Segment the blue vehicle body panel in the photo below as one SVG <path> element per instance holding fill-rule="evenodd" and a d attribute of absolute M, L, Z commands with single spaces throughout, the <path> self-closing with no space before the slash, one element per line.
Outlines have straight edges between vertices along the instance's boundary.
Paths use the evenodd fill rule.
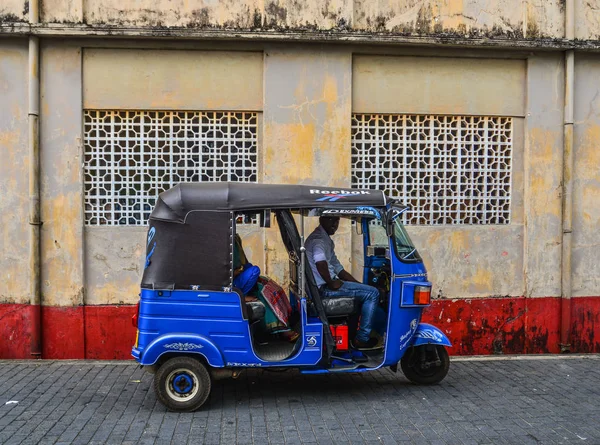
<path fill-rule="evenodd" d="M 434 344 L 446 346 L 451 347 L 452 345 L 446 335 L 438 328 L 432 325 L 425 323 L 420 323 L 414 335 L 414 340 L 411 346 L 417 346 L 425 344 Z"/>
<path fill-rule="evenodd" d="M 401 263 L 396 258 L 392 258 L 392 268 L 395 278 L 392 278 L 389 307 L 389 321 L 386 339 L 387 343 L 383 366 L 390 366 L 398 363 L 401 358 L 404 354 L 407 348 L 411 346 L 411 342 L 420 322 L 423 306 L 403 305 L 402 303 L 406 296 L 407 291 L 403 286 L 405 279 L 397 278 L 398 269 L 414 283 L 427 283 L 426 272 L 423 263 Z"/>
<path fill-rule="evenodd" d="M 138 344 L 131 354 L 143 365 L 152 365 L 162 355 L 169 352 L 174 352 L 203 355 L 211 366 L 220 367 L 305 366 L 314 366 L 320 361 L 322 354 L 322 323 L 317 319 L 308 320 L 306 316 L 306 302 L 303 300 L 301 307 L 304 343 L 292 357 L 278 362 L 268 362 L 260 359 L 253 351 L 248 320 L 243 318 L 240 296 L 234 292 L 179 290 L 158 290 L 142 289 L 138 321 Z"/>
<path fill-rule="evenodd" d="M 197 354 L 203 356 L 209 365 L 215 367 L 224 367 L 224 361 L 222 355 L 217 347 L 207 338 L 199 335 L 182 333 L 169 333 L 156 338 L 148 345 L 144 349 L 143 355 L 139 363 L 146 366 L 153 365 L 158 360 L 161 355 L 172 352 L 191 354 Z"/>

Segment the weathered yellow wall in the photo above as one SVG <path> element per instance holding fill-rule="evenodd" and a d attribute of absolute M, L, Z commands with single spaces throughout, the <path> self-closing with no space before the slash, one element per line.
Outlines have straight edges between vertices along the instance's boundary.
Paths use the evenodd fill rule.
<path fill-rule="evenodd" d="M 579 39 L 600 40 L 600 0 L 574 0 L 575 6 L 575 38 Z"/>
<path fill-rule="evenodd" d="M 27 40 L 0 40 L 0 205 L 0 268 L 2 279 L 0 283 L 0 303 L 29 303 L 29 235 L 28 212 L 29 193 L 28 182 L 29 157 L 28 152 L 28 98 L 27 83 L 22 80 L 27 78 L 28 65 Z"/>
<path fill-rule="evenodd" d="M 433 57 L 404 57 L 359 55 L 354 57 L 353 72 L 352 107 L 354 113 L 390 113 L 441 114 L 511 116 L 524 116 L 526 93 L 525 87 L 526 60 L 488 59 Z"/>
<path fill-rule="evenodd" d="M 41 234 L 42 288 L 42 300 L 45 305 L 76 305 L 83 303 L 83 264 L 84 258 L 81 166 L 83 161 L 81 155 L 82 106 L 81 97 L 81 47 L 55 41 L 49 41 L 41 47 L 41 108 L 40 112 L 41 164 L 41 218 L 43 222 Z"/>
<path fill-rule="evenodd" d="M 193 2 L 182 0 L 47 0 L 41 4 L 41 19 L 46 22 L 157 28 L 176 27 L 269 30 L 323 30 L 372 32 L 408 35 L 431 35 L 516 38 L 559 38 L 564 36 L 564 0 L 416 0 L 389 1 L 353 0 L 333 0 L 326 2 L 311 0 L 300 2 L 293 0 L 222 0 L 218 1 L 200 0 Z M 576 6 L 578 37 L 597 39 L 600 31 L 597 13 L 598 0 L 575 0 Z M 12 20 L 25 20 L 25 0 L 5 0 L 0 9 L 0 15 Z"/>
<path fill-rule="evenodd" d="M 597 296 L 600 288 L 600 81 L 600 58 L 596 55 L 581 55 L 576 55 L 575 82 L 574 149 L 573 240 L 573 296 Z"/>
<path fill-rule="evenodd" d="M 0 4 L 0 24 L 4 21 L 27 21 L 27 15 L 24 0 L 3 0 Z"/>
<path fill-rule="evenodd" d="M 117 109 L 220 110 L 261 110 L 263 99 L 263 56 L 261 52 L 186 51 L 182 50 L 172 51 L 113 49 L 85 49 L 83 57 L 83 107 L 91 109 Z M 86 252 L 85 256 L 86 304 L 104 304 L 135 303 L 138 297 L 145 253 L 146 227 L 92 227 L 85 228 Z M 242 227 L 240 232 L 244 239 L 245 250 L 252 262 L 264 267 L 264 243 L 262 231 L 252 227 Z"/>
<path fill-rule="evenodd" d="M 527 81 L 528 103 L 525 131 L 525 149 L 524 156 L 525 170 L 524 179 L 525 235 L 524 254 L 525 260 L 526 294 L 530 296 L 561 296 L 561 242 L 562 236 L 561 189 L 563 136 L 564 73 L 562 56 L 557 54 L 531 57 L 528 61 L 528 76 Z"/>
<path fill-rule="evenodd" d="M 40 15 L 40 20 L 44 22 L 71 22 L 75 23 L 82 22 L 84 17 L 83 14 L 83 9 L 86 4 L 85 0 L 41 0 Z"/>
<path fill-rule="evenodd" d="M 202 0 L 190 2 L 186 0 L 160 0 L 156 1 L 148 0 L 139 1 L 135 0 L 84 0 L 84 22 L 89 23 L 106 23 L 135 26 L 189 26 L 196 27 L 223 26 L 231 28 L 248 28 L 253 27 L 257 16 L 261 18 L 264 6 L 261 0 L 222 0 L 218 1 Z"/>
<path fill-rule="evenodd" d="M 350 186 L 350 159 L 348 155 L 350 144 L 351 88 L 351 53 L 345 51 L 289 48 L 285 50 L 268 48 L 265 52 L 265 90 L 263 123 L 263 182 L 270 183 L 328 184 L 334 186 Z M 277 230 L 267 231 L 267 242 L 266 273 L 284 281 L 288 266 L 287 254 L 282 247 Z M 341 227 L 336 239 L 341 259 L 350 257 L 350 241 L 348 228 Z"/>
<path fill-rule="evenodd" d="M 438 227 L 408 226 L 407 230 L 423 258 L 428 271 L 428 278 L 433 284 L 433 292 L 435 296 L 449 298 L 470 298 L 494 296 L 517 296 L 525 294 L 522 249 L 523 251 L 523 225 L 513 224 L 509 226 L 450 226 Z"/>
<path fill-rule="evenodd" d="M 85 233 L 85 250 L 86 304 L 134 304 L 139 300 L 140 286 L 146 251 L 144 241 L 146 237 L 147 227 L 87 227 Z"/>
<path fill-rule="evenodd" d="M 236 230 L 242 239 L 243 243 L 244 251 L 247 257 L 248 261 L 257 266 L 263 271 L 265 271 L 265 256 L 266 248 L 264 238 L 264 229 L 259 227 L 258 225 L 249 224 L 247 225 L 237 225 Z M 265 230 L 276 230 L 276 226 L 274 223 L 271 228 Z"/>
<path fill-rule="evenodd" d="M 263 55 L 259 52 L 188 51 L 115 49 L 85 49 L 83 66 L 84 88 L 83 94 L 84 109 L 132 109 L 203 110 L 242 110 L 253 111 L 262 109 L 262 83 Z"/>
<path fill-rule="evenodd" d="M 422 104 L 438 107 L 421 84 L 434 76 L 413 76 L 403 90 L 394 90 L 389 97 L 411 96 L 411 101 L 398 100 L 399 108 L 384 109 L 389 112 L 504 113 L 523 117 L 515 118 L 511 225 L 506 226 L 408 227 L 425 260 L 437 294 L 449 297 L 477 297 L 500 295 L 560 296 L 561 232 L 560 181 L 562 165 L 563 55 L 537 54 L 523 60 L 460 60 L 465 65 L 447 58 L 422 58 L 434 74 L 436 61 L 442 62 L 450 89 L 455 76 L 460 79 L 466 66 L 482 71 L 473 81 L 486 85 L 470 103 L 465 94 L 456 96 L 457 109 L 447 96 L 447 109 L 427 108 Z M 82 227 L 81 130 L 82 93 L 87 78 L 106 84 L 100 66 L 90 72 L 80 46 L 48 40 L 42 48 L 42 217 L 43 303 L 53 305 L 131 303 L 136 300 L 143 266 L 145 227 Z M 350 182 L 350 119 L 354 94 L 362 97 L 363 108 L 377 111 L 376 100 L 389 107 L 395 101 L 372 93 L 372 103 L 363 88 L 377 89 L 371 78 L 363 84 L 361 71 L 353 70 L 350 48 L 268 45 L 263 53 L 234 53 L 253 58 L 252 70 L 243 70 L 245 84 L 261 89 L 258 100 L 254 91 L 241 94 L 237 109 L 262 108 L 259 181 L 270 183 L 307 183 L 347 186 Z M 3 151 L 0 182 L 6 194 L 2 201 L 2 270 L 16 277 L 0 294 L 3 301 L 27 302 L 28 280 L 26 82 L 26 43 L 3 41 L 0 49 L 0 89 L 10 106 L 0 109 L 0 140 Z M 597 101 L 599 59 L 596 55 L 578 56 L 576 90 L 573 285 L 574 295 L 598 295 L 600 270 L 597 251 L 598 199 L 597 141 L 600 137 L 600 113 Z M 288 262 L 275 222 L 266 232 L 255 226 L 239 227 L 250 260 L 279 281 L 286 282 Z M 100 89 L 114 96 L 102 106 L 138 109 L 152 106 L 142 93 L 128 90 L 137 77 L 123 75 L 120 90 Z M 360 276 L 360 255 L 350 255 L 350 226 L 346 223 L 335 238 L 340 259 L 356 276 Z M 154 60 L 147 60 L 148 95 L 158 98 L 170 72 Z M 206 91 L 194 91 L 191 83 L 186 86 L 189 95 L 177 98 L 183 109 L 207 109 Z M 197 52 L 177 51 L 175 58 L 163 57 L 164 62 L 178 67 L 183 53 L 196 61 Z M 495 70 L 503 70 L 503 88 L 494 88 Z M 126 73 L 127 58 L 116 58 Z M 307 221 L 307 236 L 317 221 Z M 233 97 L 226 95 L 223 104 L 229 107 Z M 91 105 L 101 106 L 98 93 Z M 113 59 L 104 52 L 102 61 Z M 389 71 L 400 77 L 403 70 Z M 381 58 L 374 58 L 373 70 Z M 406 109 L 412 103 L 421 108 Z"/>
<path fill-rule="evenodd" d="M 428 57 L 355 56 L 353 74 L 353 112 L 368 113 L 391 113 L 492 115 L 525 116 L 527 64 L 525 60 Z M 525 290 L 523 267 L 523 150 L 524 129 L 522 118 L 513 118 L 513 150 L 511 196 L 511 221 L 510 225 L 485 226 L 409 226 L 408 230 L 424 259 L 436 295 L 447 297 L 482 297 L 492 295 L 523 295 Z M 361 243 L 358 238 L 353 244 L 355 257 L 360 257 Z"/>
<path fill-rule="evenodd" d="M 456 33 L 464 35 L 523 37 L 533 38 L 541 36 L 561 37 L 563 30 L 563 21 L 559 0 L 505 0 L 501 1 L 483 0 L 435 0 L 431 1 L 409 0 L 395 2 L 360 0 L 354 0 L 354 28 L 372 31 L 387 31 L 405 33 L 432 34 L 439 33 Z"/>

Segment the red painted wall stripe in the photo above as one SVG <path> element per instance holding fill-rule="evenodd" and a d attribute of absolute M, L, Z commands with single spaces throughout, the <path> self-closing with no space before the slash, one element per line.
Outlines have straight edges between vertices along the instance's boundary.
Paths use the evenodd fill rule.
<path fill-rule="evenodd" d="M 560 353 L 559 343 L 560 339 L 560 298 L 523 298 L 496 298 L 457 300 L 435 300 L 429 308 L 424 312 L 423 321 L 436 325 L 446 333 L 453 345 L 448 351 L 454 355 L 515 354 L 517 353 Z"/>
<path fill-rule="evenodd" d="M 453 343 L 450 353 L 456 355 L 506 354 L 527 353 L 558 353 L 560 337 L 560 298 L 555 297 L 541 298 L 502 298 L 435 300 L 424 313 L 423 321 L 434 324 L 444 331 Z M 131 317 L 134 313 L 135 305 L 112 306 L 42 307 L 42 329 L 43 359 L 131 359 L 130 351 L 135 339 L 135 330 L 131 324 Z M 30 341 L 31 309 L 30 305 L 0 304 L 0 359 L 17 359 L 30 358 Z M 572 300 L 572 352 L 589 353 L 600 353 L 600 297 L 577 297 Z"/>

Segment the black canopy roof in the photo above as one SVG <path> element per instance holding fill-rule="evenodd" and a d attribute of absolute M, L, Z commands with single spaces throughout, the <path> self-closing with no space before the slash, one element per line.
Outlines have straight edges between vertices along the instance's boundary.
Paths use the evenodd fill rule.
<path fill-rule="evenodd" d="M 388 200 L 382 191 L 367 189 L 357 189 L 303 185 L 291 185 L 222 182 L 218 183 L 182 183 L 160 194 L 150 218 L 156 220 L 179 222 L 184 222 L 189 212 L 196 211 L 247 211 L 265 209 L 297 209 L 323 207 L 331 208 L 380 207 L 385 206 Z"/>

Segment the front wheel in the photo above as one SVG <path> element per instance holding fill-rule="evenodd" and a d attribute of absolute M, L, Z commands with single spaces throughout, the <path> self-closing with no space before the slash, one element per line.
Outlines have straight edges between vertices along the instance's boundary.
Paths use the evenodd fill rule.
<path fill-rule="evenodd" d="M 201 407 L 207 400 L 211 390 L 211 378 L 205 366 L 199 361 L 191 357 L 182 356 L 172 358 L 168 360 L 160 366 L 156 372 L 154 379 L 154 386 L 155 392 L 158 398 L 169 410 L 183 412 L 195 411 Z"/>
<path fill-rule="evenodd" d="M 406 351 L 400 362 L 403 373 L 412 383 L 428 385 L 438 383 L 444 379 L 448 372 L 450 363 L 448 353 L 445 347 L 440 345 L 423 345 L 412 347 Z"/>

